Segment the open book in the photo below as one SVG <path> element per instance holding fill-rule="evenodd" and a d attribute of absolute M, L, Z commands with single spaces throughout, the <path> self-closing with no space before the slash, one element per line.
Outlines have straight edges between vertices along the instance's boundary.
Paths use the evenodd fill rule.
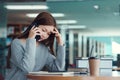
<path fill-rule="evenodd" d="M 69 76 L 74 75 L 74 72 L 50 72 L 44 71 L 41 71 L 37 72 L 29 72 L 29 74 L 36 75 L 62 75 Z"/>

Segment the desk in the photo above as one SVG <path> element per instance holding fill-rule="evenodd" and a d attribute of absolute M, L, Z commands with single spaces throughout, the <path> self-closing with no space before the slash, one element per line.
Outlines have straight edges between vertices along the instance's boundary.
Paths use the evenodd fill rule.
<path fill-rule="evenodd" d="M 28 74 L 27 77 L 28 79 L 33 80 L 120 80 L 120 77 L 104 76 L 93 77 L 91 76 L 68 76 L 54 75 L 36 75 Z"/>

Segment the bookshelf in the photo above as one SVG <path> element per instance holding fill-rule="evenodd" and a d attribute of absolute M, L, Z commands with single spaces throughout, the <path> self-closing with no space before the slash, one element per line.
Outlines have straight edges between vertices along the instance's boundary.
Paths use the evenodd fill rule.
<path fill-rule="evenodd" d="M 7 38 L 12 38 L 13 39 L 18 36 L 27 28 L 28 24 L 8 24 L 7 27 Z"/>
<path fill-rule="evenodd" d="M 21 29 L 20 25 L 14 24 L 8 24 L 7 27 L 7 37 L 14 37 L 14 36 L 18 34 L 16 33 L 20 33 L 20 29 Z"/>
<path fill-rule="evenodd" d="M 6 45 L 9 46 L 12 40 L 18 36 L 24 31 L 25 31 L 28 25 L 29 24 L 7 24 L 7 34 Z"/>

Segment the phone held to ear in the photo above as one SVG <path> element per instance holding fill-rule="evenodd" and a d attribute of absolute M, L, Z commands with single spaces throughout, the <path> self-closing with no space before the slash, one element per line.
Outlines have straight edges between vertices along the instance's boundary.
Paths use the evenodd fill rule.
<path fill-rule="evenodd" d="M 35 37 L 36 41 L 40 40 L 41 38 L 41 36 L 40 35 L 36 35 Z M 41 25 L 37 22 L 36 22 L 31 25 L 37 27 L 39 26 L 37 25 Z M 52 37 L 50 36 L 55 37 L 55 34 L 53 33 L 49 36 Z"/>
<path fill-rule="evenodd" d="M 36 41 L 40 40 L 41 38 L 41 36 L 40 35 L 36 35 L 35 37 Z"/>
<path fill-rule="evenodd" d="M 41 37 L 40 35 L 36 35 L 35 38 L 37 42 L 39 39 L 40 41 Z M 36 27 L 38 27 L 38 24 L 36 23 L 32 24 Z"/>

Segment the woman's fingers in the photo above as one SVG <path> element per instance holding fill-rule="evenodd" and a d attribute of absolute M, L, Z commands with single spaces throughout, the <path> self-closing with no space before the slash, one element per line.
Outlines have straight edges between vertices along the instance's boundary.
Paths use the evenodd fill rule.
<path fill-rule="evenodd" d="M 57 33 L 59 31 L 55 28 L 54 27 L 53 33 Z"/>
<path fill-rule="evenodd" d="M 34 33 L 40 33 L 40 32 L 39 28 L 35 27 L 33 27 L 32 30 Z"/>
<path fill-rule="evenodd" d="M 56 35 L 60 33 L 58 31 L 55 27 L 54 30 L 53 29 L 52 34 L 55 34 L 55 36 L 58 36 Z"/>
<path fill-rule="evenodd" d="M 60 33 L 59 32 L 55 27 L 52 33 L 55 34 L 56 37 L 60 36 Z"/>
<path fill-rule="evenodd" d="M 63 45 L 63 41 L 62 40 L 61 35 L 57 29 L 55 27 L 53 31 L 53 32 L 55 35 L 57 41 L 59 45 Z"/>
<path fill-rule="evenodd" d="M 40 32 L 39 31 L 37 27 L 33 26 L 30 31 L 29 34 L 29 38 L 35 38 L 36 34 Z"/>

